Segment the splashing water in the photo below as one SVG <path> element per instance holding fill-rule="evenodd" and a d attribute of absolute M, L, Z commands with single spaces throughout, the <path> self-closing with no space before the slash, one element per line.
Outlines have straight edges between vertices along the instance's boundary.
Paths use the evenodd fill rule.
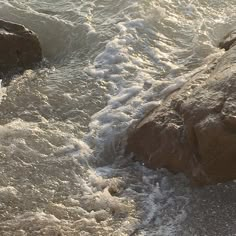
<path fill-rule="evenodd" d="M 122 235 L 184 236 L 195 235 L 236 235 L 235 220 L 235 183 L 224 184 L 197 189 L 191 188 L 184 176 L 171 174 L 165 170 L 149 170 L 124 155 L 124 147 L 128 129 L 136 121 L 152 108 L 158 106 L 167 95 L 184 84 L 192 75 L 204 69 L 223 54 L 216 46 L 221 38 L 235 25 L 235 15 L 236 3 L 232 0 L 225 2 L 214 0 L 182 0 L 121 0 L 115 1 L 94 0 L 90 1 L 82 0 L 36 1 L 0 0 L 0 12 L 1 18 L 24 24 L 38 34 L 48 66 L 35 70 L 29 70 L 20 76 L 16 76 L 8 88 L 1 88 L 0 141 L 0 235 L 45 235 L 49 236 Z"/>

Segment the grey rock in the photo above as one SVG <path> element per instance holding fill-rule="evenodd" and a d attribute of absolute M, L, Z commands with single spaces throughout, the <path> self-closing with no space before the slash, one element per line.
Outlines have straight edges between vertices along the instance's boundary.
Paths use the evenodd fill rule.
<path fill-rule="evenodd" d="M 40 44 L 38 38 L 35 33 L 21 25 L 10 22 L 5 21 L 0 19 L 0 72 L 5 74 L 12 70 L 19 69 L 23 70 L 31 68 L 37 63 L 42 60 L 42 52 Z"/>
<path fill-rule="evenodd" d="M 236 45 L 236 29 L 235 29 L 231 31 L 230 31 L 222 40 L 219 44 L 219 48 L 224 49 L 227 51 L 228 50 L 232 47 Z"/>

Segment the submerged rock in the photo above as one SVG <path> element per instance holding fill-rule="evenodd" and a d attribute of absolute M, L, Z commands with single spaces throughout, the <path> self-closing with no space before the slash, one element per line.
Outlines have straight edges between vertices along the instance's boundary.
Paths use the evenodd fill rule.
<path fill-rule="evenodd" d="M 160 107 L 158 107 L 143 118 L 129 134 L 127 146 L 128 152 L 133 152 L 135 159 L 141 161 L 147 166 L 153 168 L 166 168 L 174 172 L 182 172 L 191 178 L 192 182 L 196 184 L 209 184 L 236 179 L 236 62 L 236 46 L 225 53 L 212 72 L 202 72 L 194 77 L 189 81 L 178 91 L 169 96 Z"/>
<path fill-rule="evenodd" d="M 0 20 L 0 72 L 4 74 L 12 70 L 18 69 L 23 70 L 31 68 L 37 63 L 42 60 L 42 52 L 40 44 L 38 38 L 35 33 L 27 29 L 23 26 L 10 22 Z"/>
<path fill-rule="evenodd" d="M 227 51 L 228 50 L 232 47 L 236 45 L 236 29 L 235 29 L 231 31 L 223 38 L 223 39 L 219 44 L 219 48 L 224 49 Z"/>

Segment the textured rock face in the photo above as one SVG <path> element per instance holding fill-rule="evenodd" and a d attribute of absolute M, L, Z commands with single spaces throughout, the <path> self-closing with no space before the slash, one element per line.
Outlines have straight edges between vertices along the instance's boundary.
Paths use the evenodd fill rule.
<path fill-rule="evenodd" d="M 32 67 L 36 63 L 40 62 L 42 59 L 42 53 L 40 44 L 36 34 L 29 30 L 24 27 L 24 26 L 0 20 L 0 72 L 5 73 L 13 69 L 19 68 L 20 69 L 27 69 Z"/>
<path fill-rule="evenodd" d="M 137 125 L 133 131 L 129 134 L 127 148 L 128 152 L 133 152 L 136 159 L 142 162 L 147 166 L 153 168 L 166 168 L 174 172 L 183 172 L 192 179 L 193 183 L 198 184 L 208 184 L 236 179 L 236 62 L 236 46 L 225 53 L 212 72 L 206 71 L 194 76 L 184 87 L 167 98 L 160 107 L 156 108 L 141 121 Z"/>

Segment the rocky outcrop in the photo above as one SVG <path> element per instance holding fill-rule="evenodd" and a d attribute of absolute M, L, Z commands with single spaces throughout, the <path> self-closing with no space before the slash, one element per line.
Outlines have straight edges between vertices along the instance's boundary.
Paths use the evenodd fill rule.
<path fill-rule="evenodd" d="M 38 38 L 35 33 L 25 28 L 24 26 L 9 22 L 0 20 L 0 72 L 4 74 L 8 72 L 17 68 L 22 70 L 32 68 L 34 65 L 42 60 L 42 52 L 40 44 Z"/>
<path fill-rule="evenodd" d="M 236 179 L 236 62 L 236 46 L 230 45 L 231 49 L 225 53 L 218 63 L 213 71 L 204 71 L 190 79 L 180 90 L 172 94 L 158 107 L 143 118 L 129 134 L 127 146 L 127 151 L 134 153 L 135 159 L 141 161 L 147 166 L 153 168 L 166 168 L 174 172 L 182 172 L 191 178 L 192 182 L 196 184 L 209 184 Z"/>

